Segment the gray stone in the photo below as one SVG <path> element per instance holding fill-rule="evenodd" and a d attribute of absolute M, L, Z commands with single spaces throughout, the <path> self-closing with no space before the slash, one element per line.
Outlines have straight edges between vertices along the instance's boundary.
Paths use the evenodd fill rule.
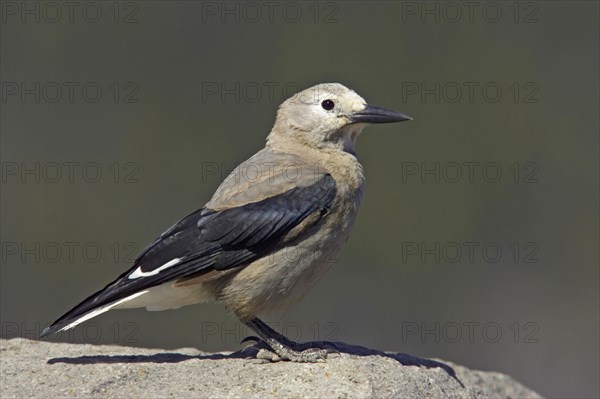
<path fill-rule="evenodd" d="M 18 339 L 0 340 L 1 398 L 16 397 L 216 397 L 263 398 L 267 397 L 372 398 L 540 398 L 538 394 L 505 375 L 500 373 L 471 370 L 445 361 L 424 359 L 402 354 L 386 353 L 341 343 L 320 343 L 325 347 L 334 347 L 339 353 L 331 354 L 325 363 L 302 364 L 285 362 L 267 363 L 252 359 L 256 349 L 252 347 L 236 353 L 205 353 L 189 348 L 169 350 L 114 346 L 80 345 Z"/>

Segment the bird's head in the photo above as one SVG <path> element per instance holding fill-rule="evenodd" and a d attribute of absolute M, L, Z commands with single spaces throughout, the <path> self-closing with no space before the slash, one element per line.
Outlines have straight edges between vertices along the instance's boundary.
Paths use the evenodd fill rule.
<path fill-rule="evenodd" d="M 402 113 L 367 104 L 365 100 L 352 90 L 338 83 L 329 83 L 314 86 L 296 94 L 282 103 L 279 108 L 275 124 L 271 133 L 268 138 L 268 143 L 275 146 L 287 143 L 302 144 L 317 148 L 334 148 L 349 152 L 354 152 L 354 147 L 357 136 L 368 123 L 388 123 L 405 121 L 412 119 Z"/>

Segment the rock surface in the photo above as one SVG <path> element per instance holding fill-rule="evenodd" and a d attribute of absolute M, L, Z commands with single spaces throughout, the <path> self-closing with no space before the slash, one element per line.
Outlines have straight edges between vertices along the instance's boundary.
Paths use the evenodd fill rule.
<path fill-rule="evenodd" d="M 386 398 L 540 398 L 538 394 L 503 374 L 471 370 L 452 363 L 418 358 L 409 355 L 386 353 L 340 343 L 322 343 L 326 346 L 335 346 L 339 353 L 330 356 L 325 363 L 297 364 L 287 362 L 265 363 L 251 358 L 257 350 L 253 347 L 234 353 L 203 353 L 195 349 L 162 350 L 115 346 L 80 345 L 44 342 L 18 338 L 9 340 L 0 340 L 0 358 L 1 362 L 0 397 L 200 397 L 283 398 L 287 397 Z"/>

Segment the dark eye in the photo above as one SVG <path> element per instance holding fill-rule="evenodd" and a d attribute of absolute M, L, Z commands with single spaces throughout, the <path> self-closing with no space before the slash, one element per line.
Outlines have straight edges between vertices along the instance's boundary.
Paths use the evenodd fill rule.
<path fill-rule="evenodd" d="M 322 100 L 321 106 L 322 104 L 322 108 L 328 111 L 332 110 L 333 109 L 335 105 L 333 101 L 328 99 L 323 101 Z"/>

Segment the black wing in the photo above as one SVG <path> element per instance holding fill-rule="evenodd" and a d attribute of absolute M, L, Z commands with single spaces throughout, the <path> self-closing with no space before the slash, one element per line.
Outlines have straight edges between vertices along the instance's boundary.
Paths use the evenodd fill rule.
<path fill-rule="evenodd" d="M 214 270 L 224 270 L 244 266 L 278 248 L 286 235 L 310 215 L 317 213 L 321 217 L 330 209 L 336 194 L 335 181 L 328 173 L 312 184 L 302 187 L 296 187 L 275 196 L 241 206 L 222 210 L 201 209 L 189 215 L 166 231 L 135 260 L 133 267 L 121 275 L 116 280 L 88 298 L 61 317 L 41 333 L 42 337 L 58 331 L 98 309 L 157 285 L 182 278 L 201 275 Z"/>

